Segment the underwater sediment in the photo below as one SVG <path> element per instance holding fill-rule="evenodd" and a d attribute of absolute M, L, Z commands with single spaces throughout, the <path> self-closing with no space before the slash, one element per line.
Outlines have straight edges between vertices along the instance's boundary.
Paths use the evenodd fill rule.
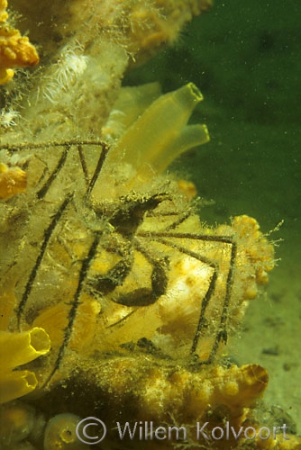
<path fill-rule="evenodd" d="M 203 96 L 192 83 L 163 96 L 157 83 L 135 88 L 120 88 L 122 77 L 131 60 L 141 62 L 162 46 L 173 41 L 184 23 L 207 7 L 209 2 L 84 2 L 49 3 L 51 17 L 57 17 L 55 29 L 36 3 L 39 22 L 48 25 L 49 34 L 40 29 L 33 31 L 42 48 L 42 67 L 32 77 L 31 84 L 18 86 L 22 95 L 6 105 L 3 116 L 0 150 L 0 192 L 1 200 L 0 249 L 0 338 L 3 373 L 0 377 L 1 409 L 0 444 L 4 450 L 86 449 L 89 445 L 78 440 L 78 422 L 91 415 L 105 421 L 108 431 L 106 438 L 95 446 L 96 435 L 92 435 L 91 448 L 107 449 L 160 448 L 235 448 L 298 449 L 301 443 L 291 435 L 288 441 L 282 431 L 260 435 L 261 425 L 256 415 L 256 402 L 263 394 L 268 382 L 268 371 L 254 363 L 240 367 L 227 360 L 227 342 L 239 327 L 248 304 L 266 283 L 274 264 L 274 250 L 255 219 L 245 216 L 234 217 L 230 224 L 210 227 L 202 223 L 199 214 L 200 200 L 190 201 L 183 183 L 164 171 L 178 155 L 209 140 L 206 125 L 187 125 L 190 115 Z M 116 431 L 117 424 L 125 422 L 185 427 L 187 434 L 177 439 L 149 439 L 149 428 L 142 439 L 121 438 Z M 227 423 L 232 429 L 231 439 L 212 439 L 214 428 L 226 429 Z M 206 423 L 209 440 L 201 433 L 195 434 L 195 425 Z M 27 25 L 33 30 L 37 20 L 27 11 Z M 28 6 L 17 3 L 24 15 Z M 256 431 L 252 439 L 245 431 Z"/>

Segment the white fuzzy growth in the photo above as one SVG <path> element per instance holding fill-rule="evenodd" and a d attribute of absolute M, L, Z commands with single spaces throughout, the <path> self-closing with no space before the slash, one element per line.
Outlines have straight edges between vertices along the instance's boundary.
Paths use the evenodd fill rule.
<path fill-rule="evenodd" d="M 0 118 L 0 126 L 4 128 L 8 128 L 17 125 L 16 120 L 19 116 L 20 118 L 20 113 L 12 109 L 4 109 L 1 111 Z"/>
<path fill-rule="evenodd" d="M 47 83 L 44 89 L 44 96 L 53 103 L 59 102 L 61 94 L 67 93 L 71 90 L 84 73 L 87 67 L 87 63 L 88 57 L 78 53 L 83 49 L 79 46 L 74 49 L 67 47 L 62 51 L 61 56 L 57 63 L 54 65 L 53 72 L 51 76 L 51 81 Z"/>

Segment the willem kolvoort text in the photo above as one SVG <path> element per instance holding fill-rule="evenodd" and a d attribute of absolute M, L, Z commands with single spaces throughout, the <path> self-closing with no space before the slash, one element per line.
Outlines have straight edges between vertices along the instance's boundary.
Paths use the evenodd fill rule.
<path fill-rule="evenodd" d="M 264 426 L 259 428 L 255 428 L 251 426 L 245 427 L 235 428 L 227 421 L 223 428 L 218 426 L 211 428 L 209 422 L 202 423 L 196 422 L 194 437 L 197 440 L 205 439 L 206 440 L 221 440 L 238 439 L 242 438 L 248 440 L 256 439 L 254 438 L 265 440 L 271 437 L 276 440 L 276 437 L 281 431 L 285 440 L 289 440 L 286 434 L 288 428 L 285 423 L 281 426 L 275 426 L 271 428 Z M 187 430 L 185 426 L 160 426 L 156 427 L 152 421 L 148 422 L 139 421 L 132 423 L 126 422 L 123 424 L 116 422 L 118 434 L 121 440 L 128 438 L 132 440 L 180 440 L 182 441 L 187 439 Z M 193 439 L 193 430 L 191 435 L 191 429 L 189 426 L 190 435 Z"/>

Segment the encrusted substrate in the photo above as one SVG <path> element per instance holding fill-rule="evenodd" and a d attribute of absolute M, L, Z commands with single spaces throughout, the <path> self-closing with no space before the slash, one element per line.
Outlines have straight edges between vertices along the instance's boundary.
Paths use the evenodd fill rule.
<path fill-rule="evenodd" d="M 14 8 L 23 14 L 24 18 L 22 22 L 25 29 L 30 29 L 31 35 L 34 40 L 39 42 L 43 49 L 44 54 L 55 53 L 59 47 L 73 40 L 86 46 L 90 45 L 99 34 L 102 38 L 107 37 L 125 47 L 128 52 L 132 55 L 135 62 L 146 59 L 163 46 L 174 42 L 186 23 L 190 22 L 192 18 L 209 9 L 212 4 L 211 0 L 152 0 L 139 1 L 127 0 L 123 1 L 117 0 L 69 0 L 64 2 L 44 0 L 43 4 L 36 0 L 27 4 L 18 0 L 14 0 Z"/>
<path fill-rule="evenodd" d="M 300 441 L 290 436 L 287 441 L 283 429 L 273 430 L 273 421 L 261 423 L 254 410 L 268 383 L 267 370 L 255 364 L 239 367 L 227 363 L 227 342 L 239 327 L 249 300 L 255 299 L 261 285 L 266 284 L 274 263 L 273 247 L 262 233 L 256 220 L 245 215 L 233 218 L 230 224 L 212 228 L 200 222 L 198 202 L 190 203 L 187 193 L 195 191 L 186 181 L 179 183 L 162 172 L 177 155 L 209 139 L 205 125 L 187 125 L 190 113 L 203 96 L 192 83 L 161 98 L 158 84 L 120 91 L 121 78 L 129 65 L 142 62 L 163 46 L 174 41 L 185 23 L 208 7 L 209 1 L 75 1 L 15 2 L 14 6 L 28 18 L 24 25 L 41 47 L 42 67 L 36 74 L 26 99 L 20 88 L 18 102 L 1 111 L 0 122 L 2 132 L 0 178 L 1 213 L 0 234 L 0 329 L 15 355 L 14 364 L 10 366 L 8 354 L 4 352 L 5 374 L 17 379 L 4 393 L 0 425 L 0 447 L 6 450 L 84 450 L 90 447 L 77 439 L 77 423 L 87 416 L 95 416 L 105 421 L 108 428 L 107 439 L 92 448 L 105 450 L 150 449 L 300 449 Z M 178 438 L 160 439 L 150 429 L 154 427 L 184 427 L 187 433 Z M 138 424 L 142 436 L 119 438 L 117 424 Z M 37 331 L 45 339 L 44 346 L 31 346 L 31 339 Z M 7 20 L 4 0 L 0 4 L 1 21 Z M 272 429 L 271 437 L 264 434 L 263 425 Z M 0 388 L 7 385 L 5 376 L 0 379 Z M 228 430 L 229 439 L 218 438 Z M 205 424 L 205 434 L 196 431 Z"/>

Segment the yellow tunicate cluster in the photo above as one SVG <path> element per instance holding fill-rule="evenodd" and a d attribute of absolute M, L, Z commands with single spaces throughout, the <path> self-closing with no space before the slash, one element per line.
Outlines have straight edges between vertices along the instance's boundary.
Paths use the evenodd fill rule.
<path fill-rule="evenodd" d="M 26 395 L 35 389 L 38 383 L 35 373 L 29 370 L 14 370 L 19 366 L 23 365 L 32 361 L 42 355 L 46 355 L 50 349 L 50 340 L 48 335 L 44 329 L 36 327 L 28 331 L 19 333 L 12 333 L 4 331 L 0 331 L 0 357 L 1 363 L 0 386 L 0 403 L 4 403 Z"/>
<path fill-rule="evenodd" d="M 29 41 L 28 37 L 21 36 L 19 30 L 14 29 L 7 23 L 8 15 L 6 11 L 7 5 L 7 0 L 1 0 L 0 5 L 0 85 L 5 84 L 11 80 L 14 75 L 14 68 L 31 67 L 37 65 L 39 61 L 39 57 L 35 48 Z"/>
<path fill-rule="evenodd" d="M 7 6 L 7 0 L 0 0 L 0 23 L 4 23 L 7 19 L 8 18 L 8 14 L 6 10 Z"/>
<path fill-rule="evenodd" d="M 4 200 L 9 198 L 17 194 L 24 192 L 26 188 L 27 181 L 27 177 L 26 172 L 19 168 L 15 167 L 9 168 L 4 164 L 0 162 L 0 199 Z"/>
<path fill-rule="evenodd" d="M 244 275 L 245 293 L 245 299 L 252 299 L 256 297 L 258 290 L 258 285 L 266 285 L 268 282 L 268 274 L 274 267 L 274 250 L 273 246 L 261 232 L 258 222 L 253 218 L 243 215 L 244 216 L 235 217 L 233 221 L 233 227 L 246 250 L 246 254 L 250 263 L 254 268 L 254 275 L 251 277 L 247 272 L 241 271 Z"/>

